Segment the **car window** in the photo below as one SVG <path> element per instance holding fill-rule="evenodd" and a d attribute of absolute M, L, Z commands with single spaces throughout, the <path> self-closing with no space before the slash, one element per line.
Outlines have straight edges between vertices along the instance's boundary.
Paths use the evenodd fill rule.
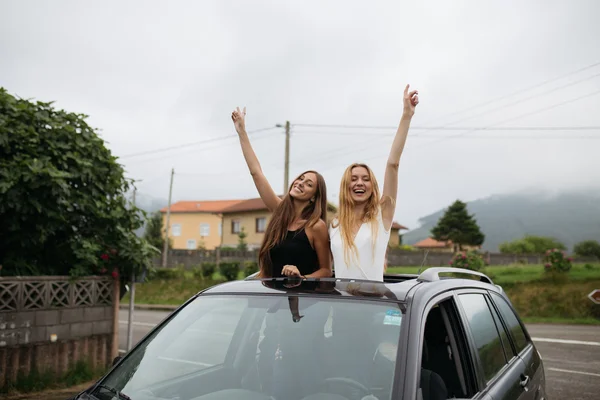
<path fill-rule="evenodd" d="M 461 294 L 458 297 L 466 316 L 479 356 L 485 379 L 487 381 L 491 380 L 507 363 L 500 337 L 492 314 L 483 294 Z"/>
<path fill-rule="evenodd" d="M 501 320 L 496 310 L 492 304 L 490 299 L 487 297 L 488 306 L 492 314 L 497 328 L 500 334 L 501 342 L 504 349 L 505 355 L 507 360 L 510 360 L 514 356 L 511 344 L 508 337 L 507 332 L 501 322 Z"/>
<path fill-rule="evenodd" d="M 286 398 L 286 393 L 302 394 L 299 398 L 319 393 L 333 393 L 347 397 L 356 387 L 350 380 L 358 383 L 368 391 L 360 396 L 373 395 L 380 400 L 391 399 L 403 310 L 398 303 L 386 303 L 369 300 L 361 301 L 333 298 L 301 296 L 245 295 L 201 295 L 176 314 L 169 322 L 154 332 L 137 347 L 104 379 L 103 385 L 119 390 L 133 399 L 142 398 L 151 392 L 159 398 L 161 393 L 168 393 L 167 398 L 175 398 L 181 389 L 181 398 L 188 398 L 191 389 L 195 396 L 222 391 L 241 390 L 256 392 L 279 399 Z M 324 378 L 337 378 L 327 384 Z M 187 389 L 182 386 L 185 380 Z"/>
<path fill-rule="evenodd" d="M 515 314 L 505 299 L 500 296 L 496 294 L 493 294 L 493 299 L 499 310 L 501 315 L 509 330 L 510 334 L 513 339 L 516 349 L 517 353 L 521 352 L 527 345 L 528 341 L 524 331 Z"/>

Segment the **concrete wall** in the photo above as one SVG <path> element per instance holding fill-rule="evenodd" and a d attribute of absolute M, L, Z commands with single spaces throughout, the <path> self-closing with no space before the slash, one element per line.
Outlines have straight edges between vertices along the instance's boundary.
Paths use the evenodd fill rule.
<path fill-rule="evenodd" d="M 59 374 L 66 372 L 68 368 L 80 360 L 88 361 L 94 367 L 107 367 L 115 355 L 115 345 L 117 326 L 115 328 L 115 283 L 107 278 L 91 277 L 72 282 L 66 277 L 28 277 L 26 278 L 0 278 L 0 388 L 20 375 L 27 376 L 34 367 L 39 371 L 53 369 Z"/>

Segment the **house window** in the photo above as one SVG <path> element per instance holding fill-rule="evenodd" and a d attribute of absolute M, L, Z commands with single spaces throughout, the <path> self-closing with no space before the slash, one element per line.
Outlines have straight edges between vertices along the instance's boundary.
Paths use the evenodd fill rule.
<path fill-rule="evenodd" d="M 266 217 L 262 217 L 260 218 L 256 218 L 256 232 L 259 233 L 264 233 L 266 229 Z"/>
<path fill-rule="evenodd" d="M 172 224 L 171 227 L 171 232 L 172 236 L 180 236 L 181 234 L 181 224 Z"/>
<path fill-rule="evenodd" d="M 210 225 L 205 223 L 201 223 L 203 224 L 200 224 L 200 234 L 203 238 L 204 237 L 210 236 Z"/>
<path fill-rule="evenodd" d="M 188 239 L 187 242 L 187 249 L 191 250 L 195 250 L 197 248 L 196 241 L 195 239 Z"/>
<path fill-rule="evenodd" d="M 236 234 L 240 233 L 241 229 L 241 224 L 239 220 L 233 220 L 231 230 L 232 234 Z"/>
<path fill-rule="evenodd" d="M 222 221 L 221 221 L 218 226 L 218 232 L 220 239 L 223 235 L 223 225 Z"/>

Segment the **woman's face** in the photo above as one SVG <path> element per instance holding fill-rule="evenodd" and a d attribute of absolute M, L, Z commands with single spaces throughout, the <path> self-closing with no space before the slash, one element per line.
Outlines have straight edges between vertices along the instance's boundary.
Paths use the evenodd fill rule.
<path fill-rule="evenodd" d="M 317 175 L 311 172 L 309 172 L 302 175 L 294 181 L 291 188 L 289 193 L 292 198 L 296 200 L 303 201 L 308 201 L 312 199 L 316 196 L 317 190 Z"/>
<path fill-rule="evenodd" d="M 354 203 L 359 204 L 364 203 L 369 200 L 373 192 L 372 183 L 369 172 L 366 168 L 359 166 L 353 168 L 352 171 L 348 189 L 350 192 L 350 196 Z"/>

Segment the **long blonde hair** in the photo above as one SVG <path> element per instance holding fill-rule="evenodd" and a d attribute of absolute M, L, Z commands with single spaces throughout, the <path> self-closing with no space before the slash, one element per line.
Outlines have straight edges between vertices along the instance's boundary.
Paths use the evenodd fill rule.
<path fill-rule="evenodd" d="M 381 204 L 379 188 L 376 178 L 372 171 L 366 164 L 358 163 L 354 163 L 347 168 L 344 173 L 341 181 L 339 195 L 339 208 L 337 216 L 332 222 L 332 227 L 339 226 L 339 230 L 344 250 L 344 259 L 347 266 L 351 257 L 356 260 L 358 257 L 358 251 L 354 241 L 353 230 L 355 219 L 354 209 L 355 203 L 352 198 L 350 186 L 352 178 L 352 170 L 357 167 L 362 167 L 367 170 L 372 187 L 372 193 L 365 206 L 362 218 L 363 223 L 370 222 L 372 235 L 372 245 L 374 249 L 378 233 L 378 218 L 381 208 Z"/>

